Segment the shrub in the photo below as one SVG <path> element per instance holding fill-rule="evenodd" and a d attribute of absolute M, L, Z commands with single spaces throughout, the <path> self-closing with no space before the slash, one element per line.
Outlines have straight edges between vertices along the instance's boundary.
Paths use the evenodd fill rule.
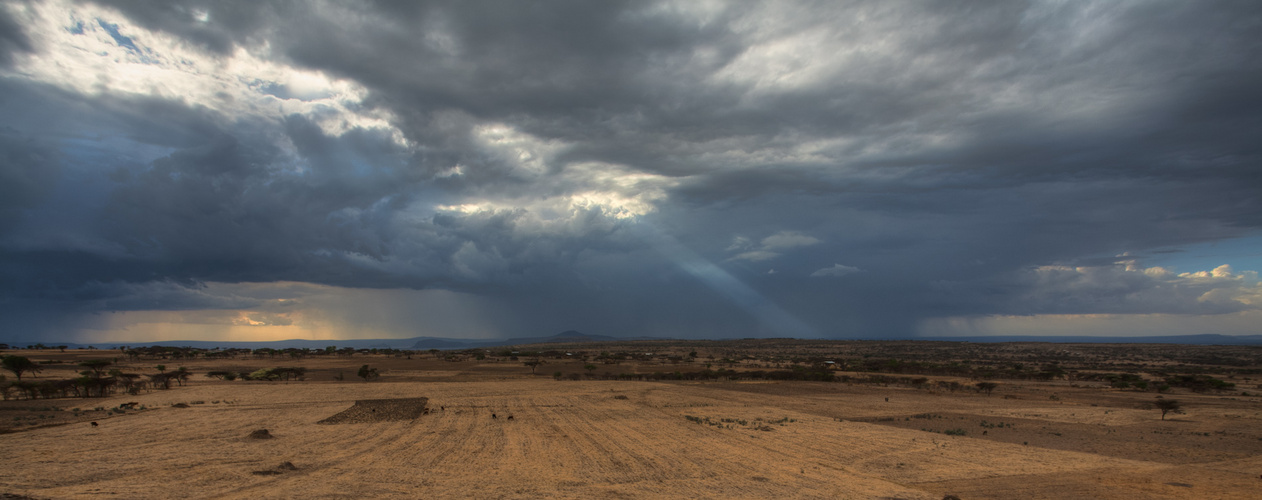
<path fill-rule="evenodd" d="M 279 377 L 275 374 L 272 369 L 263 368 L 247 374 L 243 374 L 242 377 L 247 380 L 273 380 Z"/>

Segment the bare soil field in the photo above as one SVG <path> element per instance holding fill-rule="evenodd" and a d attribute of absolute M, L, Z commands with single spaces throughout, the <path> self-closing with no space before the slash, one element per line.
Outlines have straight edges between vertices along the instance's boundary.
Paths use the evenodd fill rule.
<path fill-rule="evenodd" d="M 1249 377 L 1229 391 L 1139 391 L 1057 377 L 1047 380 L 997 380 L 993 392 L 966 389 L 977 381 L 938 375 L 913 385 L 859 378 L 867 372 L 836 370 L 837 380 L 643 379 L 617 375 L 697 370 L 708 362 L 747 371 L 800 362 L 729 352 L 734 346 L 630 345 L 634 351 L 657 351 L 653 358 L 596 361 L 607 345 L 567 346 L 553 358 L 438 353 L 284 357 L 248 355 L 228 358 L 149 359 L 111 351 L 8 351 L 45 362 L 43 371 L 23 381 L 73 377 L 82 359 L 110 359 L 122 371 L 152 373 L 156 364 L 185 367 L 192 375 L 183 383 L 87 398 L 26 399 L 15 393 L 0 404 L 0 493 L 38 498 L 733 498 L 975 499 L 980 498 L 1113 499 L 1256 498 L 1262 483 L 1262 406 Z M 302 380 L 222 380 L 204 375 L 215 370 L 246 372 L 280 366 L 306 367 Z M 1180 400 L 1183 410 L 1164 416 L 1150 406 L 1157 396 Z M 375 381 L 355 377 L 365 363 L 379 371 Z M 963 389 L 945 390 L 945 381 L 958 381 Z M 342 413 L 341 423 L 320 423 Z M 696 360 L 672 362 L 678 355 Z"/>

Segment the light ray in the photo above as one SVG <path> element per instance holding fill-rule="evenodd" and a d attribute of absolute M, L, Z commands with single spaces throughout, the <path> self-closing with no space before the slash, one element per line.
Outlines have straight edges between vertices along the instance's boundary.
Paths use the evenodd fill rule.
<path fill-rule="evenodd" d="M 713 290 L 757 319 L 770 335 L 784 337 L 809 338 L 818 338 L 819 334 L 817 330 L 790 313 L 748 285 L 687 247 L 671 236 L 644 224 L 637 226 L 644 240 L 650 243 L 656 251 L 690 275 L 696 278 Z"/>

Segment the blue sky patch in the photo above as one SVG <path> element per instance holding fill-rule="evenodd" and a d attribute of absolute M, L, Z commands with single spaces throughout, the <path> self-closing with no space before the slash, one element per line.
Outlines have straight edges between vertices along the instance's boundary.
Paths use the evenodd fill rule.
<path fill-rule="evenodd" d="M 98 24 L 107 32 L 120 47 L 126 48 L 137 53 L 141 52 L 129 37 L 123 35 L 119 32 L 118 25 L 105 22 L 105 20 L 97 19 Z M 82 30 L 82 23 L 79 23 L 80 30 Z"/>

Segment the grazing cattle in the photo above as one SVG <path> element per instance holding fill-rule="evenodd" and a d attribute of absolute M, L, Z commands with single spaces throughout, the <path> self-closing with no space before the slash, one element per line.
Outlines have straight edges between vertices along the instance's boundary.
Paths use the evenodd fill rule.
<path fill-rule="evenodd" d="M 511 415 L 507 417 L 507 420 L 512 420 L 515 418 Z"/>
<path fill-rule="evenodd" d="M 95 421 L 90 423 L 91 427 L 95 428 L 98 427 L 99 424 Z"/>
<path fill-rule="evenodd" d="M 492 413 L 491 417 L 494 419 L 498 418 L 496 414 L 494 413 Z"/>

